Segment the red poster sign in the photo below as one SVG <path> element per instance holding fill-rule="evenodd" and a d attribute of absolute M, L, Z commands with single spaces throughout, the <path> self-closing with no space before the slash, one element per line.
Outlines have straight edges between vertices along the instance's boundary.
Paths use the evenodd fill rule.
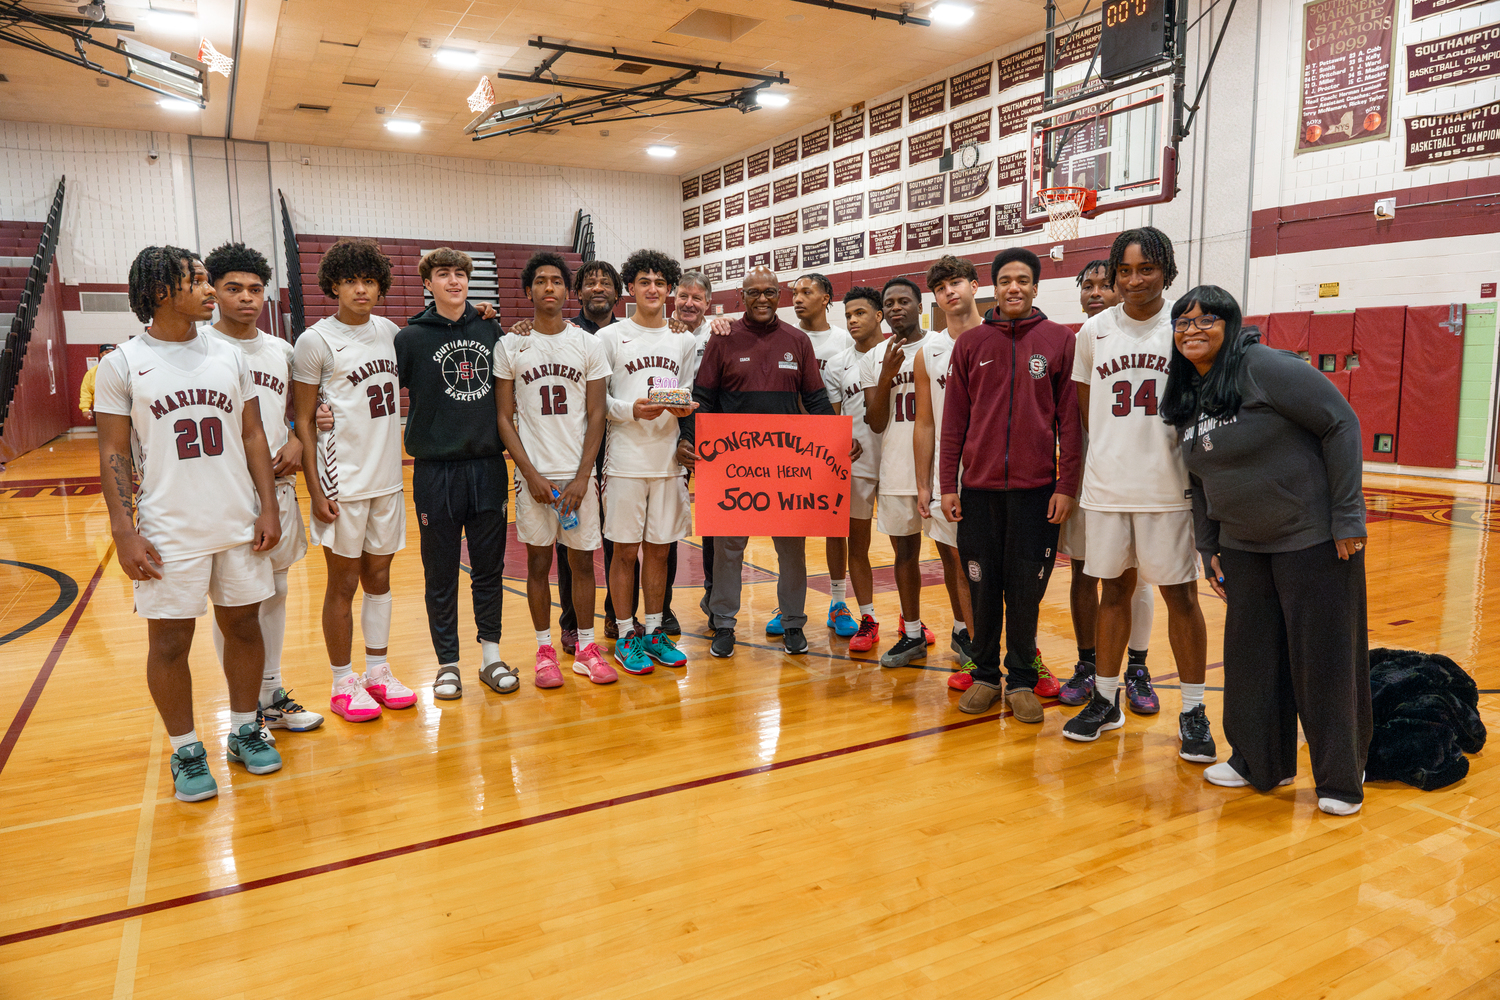
<path fill-rule="evenodd" d="M 1317 0 L 1303 8 L 1304 23 L 1301 110 L 1297 126 L 1296 152 L 1300 153 L 1390 136 L 1393 26 L 1395 21 L 1395 0 Z"/>
<path fill-rule="evenodd" d="M 849 487 L 852 417 L 840 416 L 722 414 L 703 413 L 696 417 L 695 528 L 702 536 L 844 537 L 849 529 Z"/>

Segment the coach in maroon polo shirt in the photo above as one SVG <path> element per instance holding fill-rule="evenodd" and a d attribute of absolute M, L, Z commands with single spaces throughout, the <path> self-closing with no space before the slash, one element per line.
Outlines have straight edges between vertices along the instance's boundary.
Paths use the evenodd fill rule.
<path fill-rule="evenodd" d="M 950 357 L 941 434 L 940 484 L 944 514 L 958 525 L 958 550 L 970 581 L 974 620 L 974 682 L 960 701 L 960 710 L 977 715 L 988 710 L 1001 695 L 1000 646 L 1002 624 L 1005 639 L 1006 699 L 1018 721 L 1041 723 L 1043 710 L 1032 689 L 1039 679 L 1034 664 L 1039 607 L 1054 565 L 1059 527 L 1073 511 L 1081 475 L 1082 433 L 1072 374 L 1075 334 L 1033 307 L 1041 265 L 1035 253 L 1017 247 L 997 254 L 991 269 L 997 304 L 990 319 L 959 337 Z"/>
<path fill-rule="evenodd" d="M 732 324 L 728 335 L 709 338 L 695 378 L 693 394 L 700 413 L 792 414 L 800 412 L 833 415 L 809 337 L 801 331 L 777 318 L 780 289 L 775 273 L 761 266 L 748 273 L 741 288 L 746 311 L 743 318 Z M 717 657 L 731 657 L 735 643 L 734 630 L 740 605 L 743 560 L 748 537 L 716 537 L 712 587 L 708 600 L 710 623 L 715 632 L 710 651 Z M 784 647 L 788 653 L 801 654 L 808 650 L 804 633 L 806 585 L 805 541 L 804 537 L 774 537 L 778 561 L 777 599 L 785 628 Z M 695 430 L 691 419 L 680 420 L 679 459 L 691 466 Z"/>

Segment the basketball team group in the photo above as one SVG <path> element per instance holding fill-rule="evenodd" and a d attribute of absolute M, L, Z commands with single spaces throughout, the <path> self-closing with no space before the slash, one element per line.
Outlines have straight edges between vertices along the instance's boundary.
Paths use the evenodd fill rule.
<path fill-rule="evenodd" d="M 458 603 L 461 569 L 470 571 L 480 684 L 496 695 L 578 684 L 688 667 L 673 601 L 680 543 L 690 535 L 696 414 L 844 414 L 853 424 L 848 537 L 823 539 L 829 576 L 828 638 L 893 670 L 939 658 L 922 614 L 922 536 L 936 543 L 952 618 L 957 710 L 978 715 L 1002 705 L 1020 723 L 1041 724 L 1045 699 L 1076 707 L 1061 736 L 1084 744 L 1162 707 L 1147 662 L 1156 593 L 1161 597 L 1180 695 L 1179 754 L 1215 785 L 1269 791 L 1296 779 L 1300 722 L 1322 811 L 1339 816 L 1358 812 L 1372 727 L 1366 618 L 1359 421 L 1339 391 L 1300 356 L 1263 346 L 1231 293 L 1209 284 L 1170 296 L 1177 271 L 1171 238 L 1150 227 L 1128 230 L 1076 276 L 1083 322 L 1077 332 L 1036 308 L 1042 263 L 1022 247 L 998 252 L 984 277 L 968 259 L 944 255 L 919 275 L 835 294 L 825 275 L 804 273 L 789 284 L 797 325 L 779 318 L 784 282 L 765 267 L 744 276 L 736 321 L 711 313 L 712 281 L 657 250 L 633 252 L 621 267 L 536 252 L 519 277 L 534 313 L 503 331 L 493 305 L 469 301 L 470 256 L 448 247 L 424 255 L 418 271 L 432 302 L 402 328 L 377 312 L 392 284 L 392 264 L 373 240 L 341 239 L 321 259 L 317 283 L 338 308 L 290 343 L 257 329 L 273 269 L 257 249 L 231 242 L 204 256 L 172 246 L 142 249 L 129 270 L 130 306 L 147 329 L 100 358 L 93 405 L 112 537 L 148 631 L 147 682 L 170 739 L 176 798 L 203 801 L 219 791 L 195 723 L 188 659 L 197 619 L 213 606 L 213 639 L 229 688 L 227 761 L 260 775 L 283 767 L 275 732 L 304 733 L 325 721 L 293 698 L 281 675 L 289 570 L 311 543 L 322 548 L 328 574 L 320 621 L 331 672 L 328 710 L 349 723 L 372 723 L 419 700 L 389 662 L 392 561 L 407 541 L 403 448 L 410 457 L 437 701 L 463 698 Z M 733 662 L 747 537 L 703 538 L 701 610 L 711 656 Z M 792 656 L 808 653 L 806 538 L 776 537 L 778 609 L 763 628 Z M 512 495 L 536 650 L 527 678 L 501 655 L 503 575 Z M 1038 612 L 1059 553 L 1066 555 L 1078 659 L 1069 678 L 1052 675 L 1037 651 Z M 1225 605 L 1222 762 L 1205 707 L 1208 644 L 1199 577 Z M 874 531 L 889 536 L 900 617 L 882 642 L 869 549 Z M 595 552 L 604 549 L 604 635 L 595 633 Z M 300 470 L 312 505 L 305 527 L 295 484 Z M 354 665 L 355 593 L 364 670 Z M 983 313 L 975 300 L 987 279 L 995 304 Z M 924 294 L 938 311 L 924 323 Z"/>

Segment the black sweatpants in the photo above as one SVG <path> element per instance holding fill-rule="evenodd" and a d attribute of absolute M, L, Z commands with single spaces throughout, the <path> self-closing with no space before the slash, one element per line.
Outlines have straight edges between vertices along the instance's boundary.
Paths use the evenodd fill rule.
<path fill-rule="evenodd" d="M 507 537 L 507 468 L 503 457 L 462 461 L 415 461 L 413 471 L 413 501 L 418 521 L 425 585 L 425 601 L 433 647 L 439 664 L 458 663 L 460 656 L 457 618 L 461 539 L 467 536 L 471 575 L 471 588 L 479 641 L 497 641 L 501 639 L 504 559 Z"/>
<path fill-rule="evenodd" d="M 1034 664 L 1039 608 L 1054 566 L 1059 527 L 1046 520 L 1054 486 L 1025 490 L 989 491 L 961 488 L 961 515 L 957 535 L 959 555 L 969 579 L 973 616 L 974 679 L 993 684 L 1000 684 L 1000 643 L 1004 632 L 1006 686 L 1008 690 L 1031 689 L 1039 680 Z"/>
<path fill-rule="evenodd" d="M 571 586 L 571 569 L 567 560 L 567 548 L 559 543 L 556 550 L 560 614 L 559 629 L 578 629 L 576 612 L 573 606 Z M 677 565 L 677 542 L 669 547 L 667 562 L 667 579 L 663 607 L 664 613 L 671 610 L 672 591 Z M 613 542 L 604 538 L 605 579 L 602 583 L 606 591 L 604 611 L 606 618 L 615 619 L 615 611 L 608 587 L 608 575 L 613 557 Z M 632 614 L 644 613 L 640 608 L 640 565 L 638 560 L 635 570 L 632 592 Z"/>
<path fill-rule="evenodd" d="M 1363 799 L 1362 781 L 1373 731 L 1369 666 L 1364 552 L 1341 561 L 1332 540 L 1304 550 L 1280 553 L 1255 553 L 1225 548 L 1219 553 L 1227 599 L 1224 644 L 1224 733 L 1232 749 L 1230 764 L 1259 790 L 1268 791 L 1297 772 L 1297 718 L 1307 738 L 1318 795 L 1356 804 Z"/>

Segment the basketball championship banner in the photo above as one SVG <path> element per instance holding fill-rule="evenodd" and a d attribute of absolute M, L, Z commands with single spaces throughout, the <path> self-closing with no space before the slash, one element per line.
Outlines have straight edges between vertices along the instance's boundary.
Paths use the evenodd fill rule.
<path fill-rule="evenodd" d="M 828 415 L 701 414 L 696 417 L 695 528 L 702 536 L 844 537 L 849 527 L 851 417 Z"/>
<path fill-rule="evenodd" d="M 1404 166 L 1408 169 L 1453 160 L 1500 156 L 1500 102 L 1443 114 L 1405 117 L 1406 148 Z"/>
<path fill-rule="evenodd" d="M 1304 6 L 1302 90 L 1295 153 L 1300 153 L 1388 137 L 1390 133 L 1392 50 L 1396 0 L 1317 0 Z"/>
<path fill-rule="evenodd" d="M 1411 17 L 1413 21 L 1432 16 L 1452 10 L 1475 6 L 1489 2 L 1489 0 L 1412 0 Z"/>
<path fill-rule="evenodd" d="M 1500 75 L 1500 24 L 1492 24 L 1481 28 L 1406 46 L 1407 93 L 1411 94 Z"/>

